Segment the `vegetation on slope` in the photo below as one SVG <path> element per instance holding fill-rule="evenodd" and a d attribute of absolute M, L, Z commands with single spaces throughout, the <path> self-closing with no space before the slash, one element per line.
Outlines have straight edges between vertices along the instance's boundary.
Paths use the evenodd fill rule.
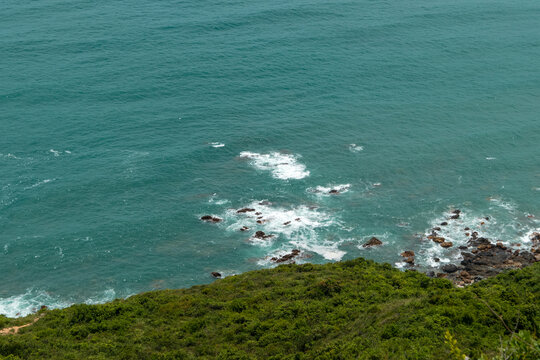
<path fill-rule="evenodd" d="M 0 317 L 0 328 L 32 321 L 33 317 L 45 314 L 33 325 L 23 328 L 15 335 L 0 336 L 0 358 L 15 359 L 312 359 L 447 359 L 463 358 L 463 354 L 478 359 L 482 353 L 490 357 L 498 355 L 501 341 L 512 341 L 524 348 L 521 359 L 536 358 L 533 342 L 540 326 L 540 263 L 521 270 L 508 272 L 465 288 L 456 288 L 447 279 L 434 279 L 413 271 L 402 272 L 387 265 L 361 259 L 351 261 L 322 265 L 283 265 L 273 269 L 250 272 L 216 281 L 212 284 L 188 289 L 155 291 L 101 305 L 77 305 L 61 310 L 46 310 L 23 319 L 8 319 Z"/>

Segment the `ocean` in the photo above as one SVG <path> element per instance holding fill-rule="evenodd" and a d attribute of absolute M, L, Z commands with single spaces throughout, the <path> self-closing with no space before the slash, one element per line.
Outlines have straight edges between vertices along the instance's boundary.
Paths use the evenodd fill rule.
<path fill-rule="evenodd" d="M 277 265 L 270 259 L 300 249 L 297 262 L 323 263 L 363 257 L 407 269 L 400 252 L 415 250 L 417 270 L 430 270 L 460 258 L 458 246 L 467 242 L 465 228 L 502 243 L 528 245 L 531 232 L 540 230 L 540 1 L 321 1 L 317 0 L 271 1 L 174 1 L 4 0 L 0 8 L 0 315 L 22 316 L 43 305 L 54 308 L 82 302 L 99 303 L 155 289 L 187 287 L 214 281 L 211 271 L 226 276 Z M 455 246 L 445 249 L 425 238 L 436 225 Z M 383 241 L 381 246 L 369 248 L 361 246 L 373 236 Z M 205 214 L 220 218 L 217 224 L 199 220 Z M 460 219 L 448 220 L 454 209 L 461 210 Z M 256 230 L 272 236 L 261 239 L 254 236 Z M 256 211 L 236 213 L 245 206 Z"/>

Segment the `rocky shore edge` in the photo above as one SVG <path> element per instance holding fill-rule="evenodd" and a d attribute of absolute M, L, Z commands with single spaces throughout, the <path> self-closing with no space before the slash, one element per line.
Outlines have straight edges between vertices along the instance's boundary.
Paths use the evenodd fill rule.
<path fill-rule="evenodd" d="M 429 277 L 447 278 L 453 282 L 458 286 L 465 286 L 484 279 L 495 276 L 503 271 L 511 269 L 519 269 L 540 261 L 540 232 L 534 232 L 529 236 L 532 246 L 528 249 L 513 249 L 504 245 L 501 241 L 493 242 L 488 239 L 483 237 L 479 237 L 473 232 L 466 246 L 460 246 L 461 256 L 462 260 L 457 263 L 449 263 L 441 266 L 437 271 L 433 270 L 424 271 Z M 407 250 L 402 252 L 401 255 L 407 265 L 407 269 L 417 271 L 414 267 L 415 255 L 414 251 Z M 362 246 L 366 247 L 377 246 L 383 244 L 378 238 L 372 238 Z M 521 247 L 521 244 L 517 243 L 513 246 Z"/>
<path fill-rule="evenodd" d="M 540 261 L 540 232 L 533 232 L 529 236 L 532 245 L 527 249 L 520 243 L 516 243 L 506 246 L 500 241 L 492 242 L 489 238 L 479 237 L 477 232 L 465 226 L 465 235 L 469 237 L 467 244 L 458 247 L 461 253 L 461 261 L 452 263 L 447 263 L 435 269 L 419 270 L 431 277 L 447 278 L 452 281 L 458 286 L 464 286 L 496 275 L 505 270 L 522 268 Z M 452 221 L 460 219 L 461 210 L 455 209 L 450 212 L 447 220 L 432 228 L 430 234 L 424 237 L 429 241 L 433 241 L 443 248 L 452 248 L 455 244 L 439 235 L 441 228 L 447 226 Z M 269 258 L 272 263 L 279 264 L 286 263 L 295 264 L 297 259 L 307 258 L 311 256 L 298 249 L 294 249 L 290 252 Z M 407 270 L 420 271 L 416 268 L 414 251 L 406 250 L 401 253 Z M 262 213 L 253 208 L 245 208 L 236 210 L 236 214 L 243 215 L 254 213 L 256 219 L 256 223 L 261 224 L 267 221 Z M 249 240 L 265 240 L 273 238 L 274 234 L 268 234 L 259 230 L 254 233 Z M 378 247 L 384 243 L 377 238 L 373 237 L 361 246 L 365 248 Z M 217 216 L 205 215 L 200 218 L 203 222 L 217 223 L 223 220 Z M 222 274 L 218 272 L 211 272 L 212 277 L 221 278 Z M 244 226 L 238 231 L 245 232 L 250 230 L 249 226 Z M 481 225 L 490 220 L 489 216 L 481 219 Z M 328 194 L 339 194 L 339 190 L 331 189 Z M 283 226 L 289 226 L 293 220 L 283 222 Z M 263 201 L 258 205 L 270 205 L 268 201 Z M 434 262 L 440 262 L 439 258 L 434 258 Z M 301 218 L 297 218 L 293 221 L 301 221 Z"/>

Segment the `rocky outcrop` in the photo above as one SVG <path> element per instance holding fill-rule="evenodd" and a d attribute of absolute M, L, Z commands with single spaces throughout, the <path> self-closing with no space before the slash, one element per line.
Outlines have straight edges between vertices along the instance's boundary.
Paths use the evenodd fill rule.
<path fill-rule="evenodd" d="M 540 247 L 533 246 L 531 251 L 523 250 L 513 250 L 505 245 L 501 242 L 492 243 L 489 239 L 481 237 L 474 237 L 469 240 L 467 250 L 462 250 L 461 255 L 463 259 L 459 264 L 450 264 L 446 265 L 441 268 L 444 272 L 449 273 L 448 277 L 459 285 L 466 285 L 482 279 L 494 276 L 503 271 L 509 269 L 515 269 L 524 267 L 540 260 L 537 256 L 536 252 L 540 252 Z"/>
<path fill-rule="evenodd" d="M 362 245 L 363 247 L 367 247 L 378 246 L 382 245 L 382 241 L 381 241 L 375 237 L 372 237 L 369 241 Z"/>
<path fill-rule="evenodd" d="M 293 249 L 290 254 L 286 254 L 280 257 L 272 257 L 271 260 L 272 261 L 276 263 L 280 263 L 287 262 L 292 260 L 296 257 L 300 255 L 300 250 L 297 249 Z"/>

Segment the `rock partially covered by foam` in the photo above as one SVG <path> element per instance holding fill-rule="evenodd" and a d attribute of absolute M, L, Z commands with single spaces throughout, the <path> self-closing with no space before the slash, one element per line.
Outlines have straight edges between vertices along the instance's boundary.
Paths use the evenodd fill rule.
<path fill-rule="evenodd" d="M 293 249 L 290 254 L 286 254 L 280 257 L 272 257 L 271 260 L 272 261 L 276 263 L 280 263 L 287 262 L 292 260 L 299 255 L 300 255 L 300 250 L 296 249 Z"/>
<path fill-rule="evenodd" d="M 382 241 L 381 241 L 375 237 L 372 237 L 369 241 L 362 245 L 363 247 L 367 247 L 378 246 L 382 245 Z"/>
<path fill-rule="evenodd" d="M 205 215 L 200 218 L 202 221 L 211 222 L 215 223 L 220 222 L 223 220 L 217 217 L 214 217 L 210 215 Z"/>
<path fill-rule="evenodd" d="M 260 239 L 267 239 L 272 237 L 275 235 L 268 235 L 263 231 L 257 231 L 254 236 L 255 238 Z"/>

